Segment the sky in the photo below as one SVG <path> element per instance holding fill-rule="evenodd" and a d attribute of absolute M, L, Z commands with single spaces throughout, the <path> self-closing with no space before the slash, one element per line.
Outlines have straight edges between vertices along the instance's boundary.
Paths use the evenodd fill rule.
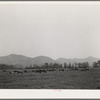
<path fill-rule="evenodd" d="M 54 59 L 61 58 L 85 58 L 91 56 L 95 57 L 100 58 L 100 2 L 67 2 L 69 1 L 63 2 L 42 2 L 37 1 L 39 2 L 32 1 L 34 2 L 11 2 L 7 3 L 7 2 L 0 3 L 0 56 L 5 56 L 11 54 L 16 54 L 23 55 L 31 57 L 42 56 L 48 56 Z"/>

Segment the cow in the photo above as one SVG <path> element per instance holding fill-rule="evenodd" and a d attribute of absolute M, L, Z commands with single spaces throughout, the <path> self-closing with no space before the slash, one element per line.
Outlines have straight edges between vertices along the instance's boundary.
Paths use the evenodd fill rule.
<path fill-rule="evenodd" d="M 10 74 L 14 74 L 15 73 L 19 74 L 20 73 L 24 73 L 20 70 L 13 70 L 15 71 L 11 71 Z"/>
<path fill-rule="evenodd" d="M 25 73 L 27 73 L 27 70 L 24 70 Z"/>
<path fill-rule="evenodd" d="M 5 68 L 3 71 L 4 72 L 6 72 Z"/>
<path fill-rule="evenodd" d="M 37 73 L 42 73 L 42 72 L 46 73 L 48 72 L 44 69 L 42 69 L 34 71 Z"/>

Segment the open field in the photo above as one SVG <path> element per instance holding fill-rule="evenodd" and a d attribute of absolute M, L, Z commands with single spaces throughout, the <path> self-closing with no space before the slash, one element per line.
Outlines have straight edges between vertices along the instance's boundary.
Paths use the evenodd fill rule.
<path fill-rule="evenodd" d="M 7 72 L 0 71 L 0 88 L 3 89 L 99 89 L 100 87 L 100 69 L 92 69 L 88 71 L 80 71 L 74 70 L 62 71 L 56 71 L 50 72 L 50 71 L 46 73 L 38 73 L 32 72 L 32 70 L 28 68 L 26 73 L 19 73 L 9 74 L 9 70 L 5 71 Z"/>

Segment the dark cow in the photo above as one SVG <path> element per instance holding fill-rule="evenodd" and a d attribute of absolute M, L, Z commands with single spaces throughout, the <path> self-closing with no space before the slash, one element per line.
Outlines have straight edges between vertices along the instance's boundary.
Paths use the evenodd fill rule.
<path fill-rule="evenodd" d="M 46 73 L 48 72 L 44 69 L 42 69 L 34 71 L 37 73 L 42 73 L 42 72 Z"/>
<path fill-rule="evenodd" d="M 89 71 L 88 67 L 87 69 L 81 69 L 81 71 Z"/>
<path fill-rule="evenodd" d="M 36 72 L 36 70 L 32 70 L 32 72 Z"/>
<path fill-rule="evenodd" d="M 27 73 L 27 70 L 24 70 L 25 73 Z"/>
<path fill-rule="evenodd" d="M 5 68 L 3 71 L 4 72 L 6 72 Z"/>

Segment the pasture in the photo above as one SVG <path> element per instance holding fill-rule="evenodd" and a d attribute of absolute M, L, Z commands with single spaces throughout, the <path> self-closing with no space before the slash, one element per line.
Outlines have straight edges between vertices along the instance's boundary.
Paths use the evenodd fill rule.
<path fill-rule="evenodd" d="M 12 70 L 7 70 L 3 72 L 4 71 L 0 70 L 0 89 L 100 89 L 100 69 L 92 69 L 88 71 L 79 71 L 75 70 L 61 71 L 49 71 L 45 73 L 44 72 L 40 73 L 38 73 L 32 72 L 32 69 L 26 69 L 26 72 L 25 69 L 20 69 L 24 72 L 22 73 L 14 73 L 12 74 L 8 73 Z"/>

